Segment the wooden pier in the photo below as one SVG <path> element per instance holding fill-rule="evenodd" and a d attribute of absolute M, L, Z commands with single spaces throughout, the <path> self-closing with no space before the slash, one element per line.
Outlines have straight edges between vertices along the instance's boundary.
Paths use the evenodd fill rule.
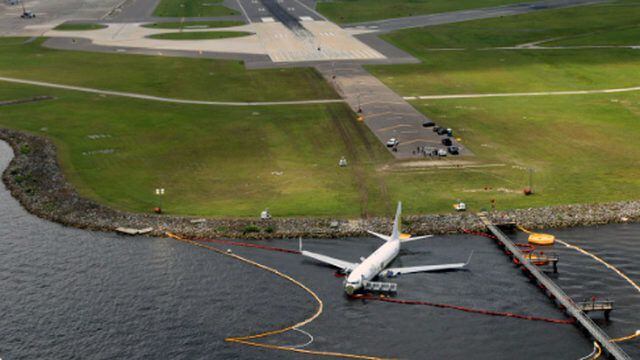
<path fill-rule="evenodd" d="M 599 300 L 591 299 L 593 300 L 588 300 L 577 303 L 578 307 L 585 313 L 594 312 L 604 312 L 605 319 L 609 320 L 610 314 L 613 309 L 614 302 L 611 300 Z"/>
<path fill-rule="evenodd" d="M 592 338 L 599 343 L 609 356 L 619 360 L 623 360 L 632 359 L 616 343 L 612 342 L 610 337 L 590 318 L 586 315 L 582 308 L 577 304 L 557 285 L 541 270 L 527 259 L 526 255 L 495 225 L 487 218 L 485 214 L 481 213 L 477 215 L 491 233 L 496 236 L 498 241 L 506 248 L 519 263 L 538 283 L 540 287 L 544 289 L 551 298 L 555 300 L 558 305 L 565 310 L 568 315 L 573 317 L 580 326 L 591 335 Z"/>

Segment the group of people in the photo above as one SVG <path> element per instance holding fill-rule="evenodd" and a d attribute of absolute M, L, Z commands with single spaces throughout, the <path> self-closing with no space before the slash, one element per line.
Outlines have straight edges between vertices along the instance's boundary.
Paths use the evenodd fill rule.
<path fill-rule="evenodd" d="M 413 155 L 418 155 L 418 156 L 422 155 L 423 157 L 432 156 L 436 156 L 437 154 L 437 150 L 432 147 L 426 146 L 417 146 L 412 152 Z"/>

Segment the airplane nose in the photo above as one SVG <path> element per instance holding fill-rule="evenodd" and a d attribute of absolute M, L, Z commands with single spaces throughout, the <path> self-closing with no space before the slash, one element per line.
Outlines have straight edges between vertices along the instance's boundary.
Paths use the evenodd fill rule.
<path fill-rule="evenodd" d="M 348 285 L 346 286 L 345 287 L 345 291 L 347 295 L 353 295 L 354 291 L 355 293 L 355 289 L 352 285 Z"/>
<path fill-rule="evenodd" d="M 361 288 L 361 285 L 357 284 L 356 285 L 350 284 L 349 284 L 345 286 L 345 291 L 348 296 L 353 295 L 357 290 Z"/>

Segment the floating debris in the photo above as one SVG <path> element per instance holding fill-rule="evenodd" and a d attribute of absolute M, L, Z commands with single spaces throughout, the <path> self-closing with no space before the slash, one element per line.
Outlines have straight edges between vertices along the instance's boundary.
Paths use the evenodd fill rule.
<path fill-rule="evenodd" d="M 141 235 L 149 233 L 154 230 L 153 229 L 152 227 L 142 228 L 144 229 L 138 229 L 122 227 L 119 227 L 115 229 L 115 231 L 122 234 L 131 235 Z"/>

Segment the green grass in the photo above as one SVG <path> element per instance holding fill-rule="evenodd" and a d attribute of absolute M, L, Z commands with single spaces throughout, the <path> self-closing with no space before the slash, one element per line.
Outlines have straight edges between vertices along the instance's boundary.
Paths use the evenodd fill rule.
<path fill-rule="evenodd" d="M 56 96 L 56 100 L 37 103 L 4 107 L 0 115 L 0 126 L 25 130 L 53 138 L 59 148 L 61 162 L 67 175 L 83 195 L 118 208 L 133 211 L 149 211 L 157 204 L 152 190 L 160 186 L 166 189 L 164 208 L 170 213 L 215 216 L 256 216 L 266 206 L 277 215 L 359 215 L 363 206 L 377 212 L 383 206 L 369 177 L 372 159 L 388 159 L 388 155 L 362 123 L 358 123 L 345 105 L 322 106 L 240 107 L 189 106 L 94 95 L 26 86 L 2 84 L 0 97 L 16 98 L 46 93 Z M 337 166 L 338 159 L 344 155 L 350 156 L 351 166 L 345 169 Z M 92 141 L 88 135 L 106 135 Z M 99 151 L 111 149 L 113 153 L 106 154 Z"/>
<path fill-rule="evenodd" d="M 490 7 L 523 2 L 522 0 L 408 0 L 335 0 L 324 2 L 318 2 L 317 6 L 317 10 L 335 22 L 340 23 L 350 23 L 370 21 L 383 19 L 404 17 L 461 10 L 486 7 Z"/>
<path fill-rule="evenodd" d="M 202 216 L 255 216 L 267 206 L 277 216 L 330 216 L 391 215 L 396 200 L 405 201 L 407 213 L 450 212 L 456 198 L 465 201 L 472 211 L 488 208 L 491 199 L 496 199 L 498 209 L 635 199 L 640 189 L 640 169 L 634 166 L 640 156 L 639 136 L 640 93 L 533 98 L 450 100 L 417 102 L 416 106 L 433 117 L 438 123 L 455 128 L 462 141 L 478 156 L 469 159 L 480 167 L 442 170 L 428 168 L 406 169 L 399 167 L 385 168 L 391 157 L 362 123 L 354 121 L 352 113 L 342 105 L 248 108 L 177 105 L 101 96 L 18 85 L 0 87 L 0 99 L 48 94 L 56 96 L 57 100 L 4 107 L 0 115 L 0 126 L 20 129 L 50 137 L 57 143 L 64 172 L 83 195 L 117 208 L 148 213 L 157 203 L 152 189 L 163 186 L 167 191 L 163 206 L 168 213 Z M 534 196 L 526 197 L 520 192 L 527 184 L 527 170 L 534 167 Z M 350 162 L 348 168 L 339 168 L 336 161 L 346 155 Z M 107 136 L 92 140 L 88 136 L 98 134 Z M 98 151 L 112 149 L 113 153 L 103 154 Z"/>
<path fill-rule="evenodd" d="M 633 46 L 640 45 L 640 25 L 630 25 L 625 27 L 596 31 L 590 33 L 567 37 L 557 40 L 543 43 L 542 46 Z"/>
<path fill-rule="evenodd" d="M 154 39 L 173 40 L 204 40 L 219 39 L 239 37 L 247 36 L 253 34 L 248 32 L 228 31 L 210 31 L 206 32 L 182 32 L 168 33 L 154 34 L 147 37 Z"/>
<path fill-rule="evenodd" d="M 145 56 L 124 54 L 111 54 L 54 50 L 41 47 L 42 39 L 28 44 L 22 44 L 23 39 L 11 38 L 0 38 L 0 76 L 12 77 L 96 88 L 139 93 L 175 98 L 224 101 L 268 101 L 337 98 L 337 95 L 315 69 L 307 68 L 247 70 L 240 61 Z"/>
<path fill-rule="evenodd" d="M 376 66 L 368 68 L 371 72 L 396 91 L 405 96 L 455 94 L 496 93 L 601 89 L 640 86 L 640 80 L 636 75 L 640 70 L 640 54 L 637 50 L 624 49 L 590 50 L 527 50 L 433 52 L 423 57 L 423 63 L 412 65 Z"/>
<path fill-rule="evenodd" d="M 553 38 L 571 36 L 624 26 L 628 27 L 640 21 L 639 2 L 622 1 L 592 6 L 543 11 L 525 15 L 484 20 L 401 31 L 387 35 L 386 39 L 422 60 L 422 64 L 383 66 L 373 66 L 368 68 L 384 82 L 403 95 L 512 92 L 577 90 L 584 89 L 599 89 L 638 86 L 640 82 L 636 75 L 640 69 L 640 53 L 634 50 L 624 49 L 536 50 L 497 50 L 484 48 L 511 46 Z M 458 48 L 464 50 L 448 51 L 434 51 L 435 48 Z"/>
<path fill-rule="evenodd" d="M 159 22 L 143 25 L 143 27 L 151 28 L 168 29 L 201 28 L 220 28 L 236 26 L 244 25 L 244 22 L 238 21 L 186 21 L 182 22 Z"/>
<path fill-rule="evenodd" d="M 221 16 L 238 15 L 238 12 L 222 5 L 223 0 L 161 0 L 154 11 L 153 15 L 160 17 L 210 17 Z"/>
<path fill-rule="evenodd" d="M 637 199 L 640 188 L 639 171 L 630 166 L 640 154 L 637 120 L 640 115 L 640 92 L 609 95 L 561 96 L 416 101 L 415 106 L 442 125 L 454 128 L 481 164 L 496 166 L 458 171 L 433 171 L 434 178 L 420 173 L 386 177 L 387 187 L 399 192 L 398 198 L 414 197 L 434 202 L 438 209 L 444 209 L 451 198 L 462 198 L 474 208 L 488 207 L 490 199 L 497 199 L 498 208 L 506 208 Z M 589 38 L 596 43 L 628 44 L 640 19 L 637 1 L 620 1 L 607 4 L 538 12 L 526 15 L 407 30 L 389 34 L 385 38 L 424 61 L 420 64 L 367 67 L 371 72 L 402 95 L 521 92 L 613 88 L 639 85 L 640 55 L 636 50 L 621 49 L 551 50 L 482 50 L 489 47 L 510 46 L 556 38 L 562 44 Z M 535 168 L 534 185 L 537 195 L 525 198 L 519 191 L 526 186 L 528 167 Z M 438 48 L 462 48 L 455 51 L 434 51 Z M 420 183 L 428 183 L 429 187 L 419 187 Z M 442 195 L 430 188 L 442 189 Z M 422 211 L 430 211 L 425 207 L 418 207 Z"/>
<path fill-rule="evenodd" d="M 63 23 L 54 28 L 54 30 L 65 31 L 75 31 L 94 30 L 107 28 L 107 26 L 102 24 L 86 23 Z"/>
<path fill-rule="evenodd" d="M 636 28 L 640 20 L 640 3 L 636 0 L 621 0 L 608 3 L 555 10 L 546 10 L 527 14 L 435 26 L 397 31 L 383 36 L 383 38 L 420 57 L 426 57 L 427 53 L 431 54 L 430 50 L 441 48 L 461 48 L 470 49 L 511 46 L 539 41 L 551 40 L 555 38 L 560 38 L 582 36 L 586 39 L 604 33 L 613 32 L 609 38 L 619 38 L 617 31 Z"/>
<path fill-rule="evenodd" d="M 408 168 L 392 163 L 386 150 L 344 105 L 287 106 L 254 108 L 192 106 L 107 97 L 58 90 L 3 84 L 0 88 L 0 100 L 52 94 L 57 100 L 2 107 L 0 125 L 50 136 L 58 144 L 63 170 L 83 195 L 121 209 L 146 212 L 156 205 L 153 188 L 165 187 L 164 207 L 169 213 L 202 216 L 256 216 L 267 206 L 275 216 L 309 215 L 326 216 L 392 215 L 395 201 L 404 200 L 407 213 L 450 212 L 456 198 L 465 201 L 473 212 L 488 207 L 494 198 L 499 209 L 637 199 L 640 192 L 639 143 L 640 93 L 418 101 L 413 104 L 440 124 L 452 128 L 476 156 L 464 159 L 476 166 L 450 169 Z M 478 50 L 488 46 L 507 46 L 561 36 L 574 36 L 595 31 L 612 33 L 632 24 L 635 15 L 627 6 L 631 2 L 616 2 L 608 5 L 539 12 L 525 16 L 480 21 L 415 30 L 389 36 L 425 62 L 418 64 L 368 67 L 382 80 L 404 95 L 585 89 L 638 86 L 639 52 L 626 49 L 552 50 Z M 239 63 L 68 52 L 42 49 L 36 45 L 20 45 L 16 39 L 0 40 L 0 75 L 29 78 L 176 97 L 222 99 L 297 97 L 324 94 L 327 88 L 315 72 L 304 69 L 248 72 Z M 521 192 L 528 182 L 527 168 L 534 168 L 534 196 L 526 197 Z M 465 47 L 464 51 L 431 51 L 431 47 Z M 346 168 L 337 167 L 338 158 L 346 155 L 351 164 Z M 92 141 L 91 134 L 109 135 Z M 518 22 L 528 31 L 516 32 Z M 110 155 L 96 152 L 112 148 Z"/>
<path fill-rule="evenodd" d="M 629 94 L 568 96 L 529 98 L 449 100 L 416 103 L 419 109 L 429 114 L 444 125 L 459 129 L 462 137 L 475 154 L 486 162 L 507 164 L 506 168 L 491 171 L 496 177 L 493 184 L 486 184 L 495 188 L 499 184 L 509 189 L 522 189 L 526 183 L 526 168 L 535 168 L 534 185 L 537 195 L 529 197 L 503 195 L 497 199 L 501 207 L 541 206 L 550 204 L 581 203 L 637 199 L 640 188 L 640 169 L 631 166 L 640 155 L 640 147 L 636 139 L 640 134 L 640 129 L 637 125 L 640 114 L 640 93 Z M 469 188 L 470 184 L 452 184 L 452 189 Z M 486 171 L 479 168 L 478 173 Z"/>

